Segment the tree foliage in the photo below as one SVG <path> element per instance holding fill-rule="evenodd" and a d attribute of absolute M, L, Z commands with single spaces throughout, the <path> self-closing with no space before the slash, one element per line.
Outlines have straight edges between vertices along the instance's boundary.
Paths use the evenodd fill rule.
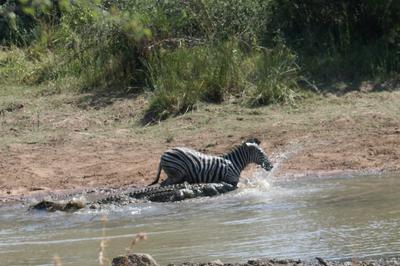
<path fill-rule="evenodd" d="M 18 81 L 32 84 L 49 82 L 66 85 L 65 81 L 81 90 L 116 90 L 126 92 L 146 92 L 150 94 L 150 111 L 158 117 L 183 112 L 194 107 L 198 101 L 222 102 L 228 95 L 233 95 L 252 105 L 267 104 L 273 102 L 293 102 L 298 95 L 298 81 L 306 78 L 316 82 L 324 82 L 383 78 L 400 71 L 400 2 L 391 0 L 336 0 L 332 1 L 318 0 L 105 0 L 4 0 L 0 6 L 0 45 L 12 52 L 0 59 L 0 76 L 4 81 L 16 72 L 20 73 Z"/>

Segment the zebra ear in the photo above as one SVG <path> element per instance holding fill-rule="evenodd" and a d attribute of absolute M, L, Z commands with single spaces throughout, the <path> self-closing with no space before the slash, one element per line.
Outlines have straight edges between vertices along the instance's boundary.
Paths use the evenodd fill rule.
<path fill-rule="evenodd" d="M 261 143 L 259 139 L 255 138 L 251 138 L 247 140 L 246 139 L 245 143 L 254 143 L 258 145 Z"/>

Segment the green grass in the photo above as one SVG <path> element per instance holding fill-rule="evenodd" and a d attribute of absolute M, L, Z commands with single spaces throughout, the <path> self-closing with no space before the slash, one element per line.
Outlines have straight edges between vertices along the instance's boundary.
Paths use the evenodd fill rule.
<path fill-rule="evenodd" d="M 300 73 L 295 54 L 282 44 L 281 44 L 272 49 L 267 49 L 263 48 L 248 60 L 251 67 L 247 75 L 248 84 L 250 84 L 245 91 L 247 103 L 251 106 L 257 106 L 275 103 L 284 103 L 293 104 L 300 94 L 299 93 L 299 89 L 298 82 L 300 78 Z"/>
<path fill-rule="evenodd" d="M 63 92 L 88 92 L 127 95 L 145 94 L 149 103 L 144 120 L 147 123 L 188 112 L 203 102 L 221 103 L 233 97 L 237 103 L 253 107 L 275 103 L 294 104 L 304 93 L 306 87 L 299 86 L 301 80 L 309 80 L 323 87 L 327 84 L 341 82 L 358 84 L 364 80 L 385 80 L 400 71 L 399 37 L 399 25 L 395 17 L 400 8 L 397 3 L 382 4 L 359 1 L 350 2 L 343 0 L 338 5 L 285 0 L 197 1 L 158 1 L 154 0 L 136 1 L 79 1 L 60 1 L 60 5 L 42 5 L 32 6 L 29 1 L 16 3 L 26 12 L 10 10 L 14 0 L 8 0 L 1 5 L 0 32 L 0 83 L 35 87 L 35 94 L 55 94 Z M 365 20 L 370 21 L 374 27 L 364 28 Z"/>
<path fill-rule="evenodd" d="M 152 90 L 150 100 L 149 112 L 155 120 L 186 112 L 192 109 L 201 101 L 207 102 L 220 103 L 230 96 L 237 97 L 243 104 L 254 106 L 280 102 L 293 103 L 297 95 L 299 74 L 295 56 L 283 45 L 269 49 L 256 48 L 248 52 L 241 51 L 239 43 L 233 41 L 211 46 L 201 46 L 190 48 L 179 48 L 172 52 L 155 54 L 149 61 L 148 68 L 150 75 L 149 82 Z"/>
<path fill-rule="evenodd" d="M 0 49 L 0 77 L 1 83 L 5 84 L 10 83 L 24 83 L 24 78 L 34 67 L 34 63 L 29 60 L 27 55 L 25 51 L 16 47 L 6 48 Z"/>
<path fill-rule="evenodd" d="M 153 113 L 161 119 L 169 115 L 174 114 L 183 113 L 194 108 L 197 102 L 201 101 L 214 102 L 222 102 L 227 94 L 239 89 L 241 85 L 240 61 L 238 53 L 241 52 L 231 43 L 227 43 L 219 46 L 201 46 L 189 48 L 179 48 L 174 51 L 166 53 L 162 52 L 153 55 L 149 61 L 148 65 L 149 81 L 152 92 L 150 103 L 149 112 Z"/>

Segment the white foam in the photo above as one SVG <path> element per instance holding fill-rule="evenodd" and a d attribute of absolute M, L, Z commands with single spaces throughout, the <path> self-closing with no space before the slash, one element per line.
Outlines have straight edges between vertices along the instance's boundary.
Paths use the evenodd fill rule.
<path fill-rule="evenodd" d="M 269 181 L 268 176 L 265 171 L 261 169 L 257 169 L 257 170 L 251 178 L 245 178 L 241 179 L 238 185 L 239 189 L 246 189 L 250 188 L 254 189 L 258 189 L 262 191 L 267 191 L 270 189 L 271 185 Z"/>
<path fill-rule="evenodd" d="M 261 168 L 258 168 L 250 178 L 242 178 L 239 183 L 238 186 L 239 189 L 237 191 L 236 196 L 253 196 L 257 197 L 268 198 L 268 194 L 271 194 L 273 191 L 273 184 L 275 177 L 275 175 L 283 163 L 293 154 L 299 151 L 300 147 L 297 145 L 290 144 L 284 151 L 281 151 L 272 156 L 274 167 L 268 172 Z M 270 192 L 267 194 L 264 192 Z"/>
<path fill-rule="evenodd" d="M 290 143 L 290 144 L 283 149 L 284 150 L 278 151 L 275 156 L 275 154 L 274 153 L 272 157 L 274 164 L 274 166 L 268 174 L 267 178 L 271 180 L 274 176 L 277 171 L 281 166 L 281 164 L 287 160 L 293 155 L 299 152 L 302 148 L 299 144 L 295 143 Z"/>

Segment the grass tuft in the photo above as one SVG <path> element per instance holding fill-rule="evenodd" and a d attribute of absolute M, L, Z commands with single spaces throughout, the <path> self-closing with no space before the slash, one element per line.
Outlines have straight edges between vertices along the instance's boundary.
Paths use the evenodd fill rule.
<path fill-rule="evenodd" d="M 299 76 L 299 68 L 296 63 L 296 57 L 286 46 L 282 45 L 269 49 L 258 47 L 245 50 L 241 48 L 239 41 L 230 41 L 217 46 L 208 46 L 186 47 L 179 48 L 172 52 L 163 52 L 153 55 L 148 65 L 149 83 L 152 90 L 148 112 L 156 122 L 169 116 L 184 113 L 195 108 L 197 103 L 201 101 L 219 103 L 229 96 L 244 97 L 249 105 L 254 106 L 280 102 L 293 103 L 296 97 L 297 83 Z"/>
<path fill-rule="evenodd" d="M 300 80 L 299 68 L 296 55 L 284 45 L 281 44 L 273 49 L 260 48 L 260 51 L 254 54 L 250 64 L 253 69 L 248 74 L 249 85 L 245 91 L 247 103 L 251 106 L 257 106 L 275 103 L 282 103 L 293 104 L 299 93 L 298 81 Z"/>
<path fill-rule="evenodd" d="M 56 266 L 62 266 L 61 258 L 57 255 L 54 255 L 53 258 L 53 265 Z"/>
<path fill-rule="evenodd" d="M 108 221 L 108 219 L 106 215 L 105 215 L 101 217 L 102 229 L 102 239 L 100 243 L 100 248 L 98 257 L 99 265 L 100 266 L 104 266 L 109 260 L 106 258 L 105 253 L 105 249 L 107 245 L 106 232 L 106 225 Z"/>

